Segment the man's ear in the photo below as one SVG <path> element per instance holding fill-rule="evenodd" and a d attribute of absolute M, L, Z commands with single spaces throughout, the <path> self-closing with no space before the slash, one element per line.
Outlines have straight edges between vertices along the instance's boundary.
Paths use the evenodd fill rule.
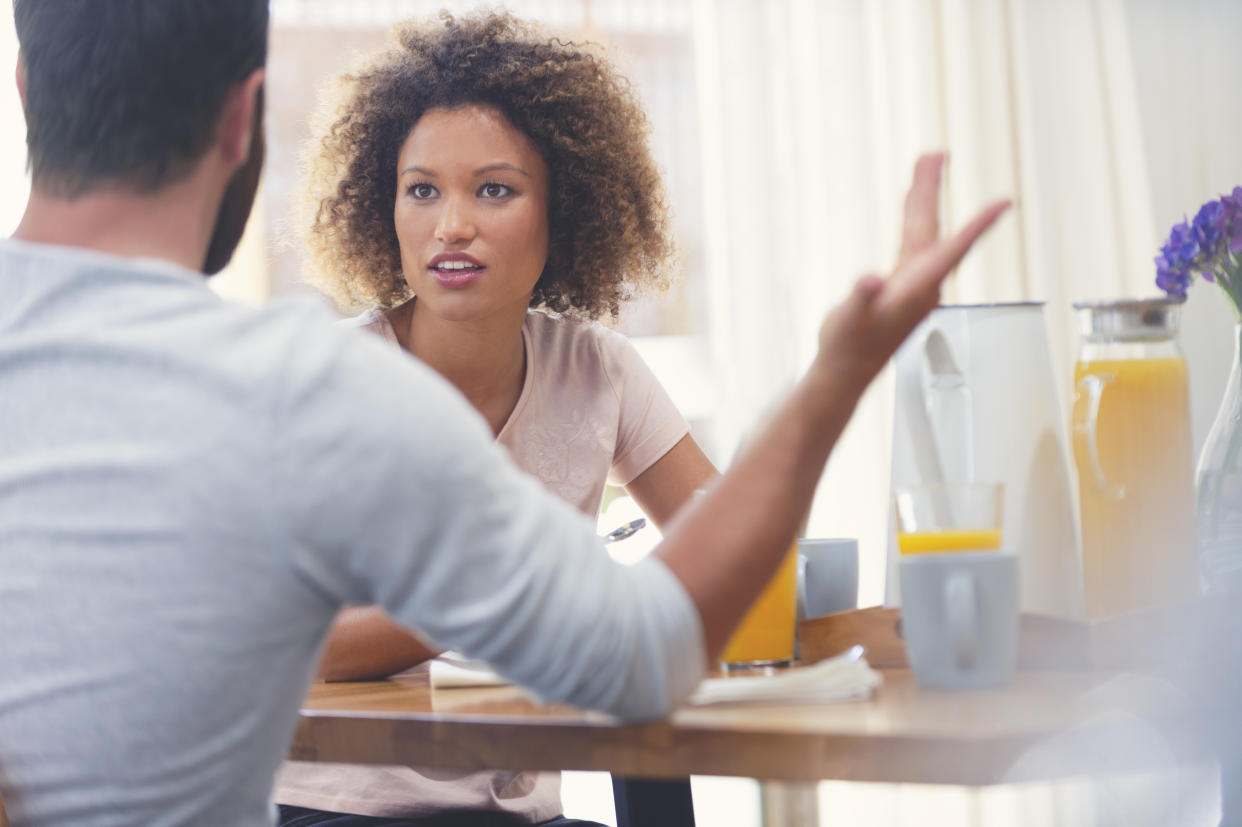
<path fill-rule="evenodd" d="M 256 125 L 255 119 L 262 116 L 254 104 L 264 81 L 265 70 L 261 68 L 255 70 L 233 87 L 226 99 L 218 130 L 218 144 L 226 162 L 235 167 L 240 167 L 247 159 Z"/>
<path fill-rule="evenodd" d="M 20 51 L 19 51 L 16 69 L 16 80 L 17 90 L 24 111 L 26 103 L 27 75 L 24 58 Z"/>

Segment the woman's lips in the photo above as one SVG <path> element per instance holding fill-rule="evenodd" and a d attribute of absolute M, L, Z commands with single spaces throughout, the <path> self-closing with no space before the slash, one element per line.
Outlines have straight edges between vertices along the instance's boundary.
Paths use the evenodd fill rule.
<path fill-rule="evenodd" d="M 433 278 L 440 286 L 451 289 L 459 289 L 467 286 L 480 278 L 486 268 L 482 267 L 449 270 L 434 267 L 428 268 Z"/>

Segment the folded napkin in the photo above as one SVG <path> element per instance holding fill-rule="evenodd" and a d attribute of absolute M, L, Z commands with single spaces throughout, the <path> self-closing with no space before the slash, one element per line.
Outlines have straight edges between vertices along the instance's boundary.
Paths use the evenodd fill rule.
<path fill-rule="evenodd" d="M 446 651 L 430 661 L 430 681 L 434 689 L 466 688 L 510 685 L 510 682 L 498 675 L 485 662 L 470 660 L 453 651 Z"/>
<path fill-rule="evenodd" d="M 806 666 L 793 667 L 765 676 L 717 678 L 704 680 L 688 700 L 689 705 L 706 705 L 726 703 L 817 703 L 868 698 L 883 679 L 865 660 L 862 646 L 855 646 L 843 654 Z"/>
<path fill-rule="evenodd" d="M 704 679 L 688 700 L 689 705 L 706 705 L 728 703 L 817 703 L 867 698 L 882 681 L 882 677 L 867 664 L 862 646 L 854 646 L 844 654 L 807 666 L 792 667 L 766 676 Z M 430 678 L 433 689 L 473 688 L 510 685 L 509 681 L 498 675 L 482 662 L 469 660 L 454 652 L 445 652 L 430 662 Z"/>

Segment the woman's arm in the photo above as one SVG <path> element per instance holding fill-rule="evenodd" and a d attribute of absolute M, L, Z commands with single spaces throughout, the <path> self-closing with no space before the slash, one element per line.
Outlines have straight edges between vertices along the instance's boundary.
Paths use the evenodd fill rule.
<path fill-rule="evenodd" d="M 711 479 L 718 476 L 718 472 L 696 443 L 691 435 L 687 434 L 680 440 L 663 456 L 625 486 L 627 492 L 644 512 L 663 530 L 675 514 L 691 497 L 696 490 L 704 488 Z"/>
<path fill-rule="evenodd" d="M 393 620 L 379 607 L 348 607 L 339 613 L 329 634 L 327 643 L 318 670 L 318 677 L 324 681 L 378 680 L 409 668 L 436 656 L 438 652 Z"/>

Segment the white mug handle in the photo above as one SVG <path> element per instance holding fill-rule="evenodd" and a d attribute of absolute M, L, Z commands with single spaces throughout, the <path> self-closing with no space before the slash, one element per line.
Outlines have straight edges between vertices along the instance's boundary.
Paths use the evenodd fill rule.
<path fill-rule="evenodd" d="M 977 595 L 973 576 L 968 571 L 952 571 L 945 580 L 944 593 L 949 629 L 956 665 L 960 669 L 969 669 L 974 667 L 977 661 Z"/>

